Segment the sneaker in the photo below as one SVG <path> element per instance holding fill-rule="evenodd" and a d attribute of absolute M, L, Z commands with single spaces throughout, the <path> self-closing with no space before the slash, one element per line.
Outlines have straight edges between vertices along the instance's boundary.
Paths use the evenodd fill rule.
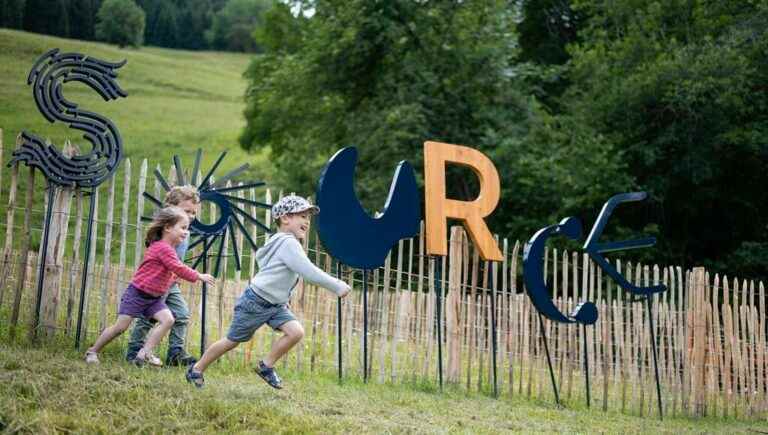
<path fill-rule="evenodd" d="M 165 362 L 166 366 L 179 366 L 188 367 L 188 366 L 196 363 L 197 359 L 183 351 L 179 351 L 174 353 L 170 353 L 167 357 Z"/>
<path fill-rule="evenodd" d="M 253 369 L 258 375 L 273 388 L 278 389 L 282 389 L 282 382 L 280 378 L 274 369 L 266 366 L 261 360 L 258 367 Z"/>
<path fill-rule="evenodd" d="M 162 367 L 163 365 L 162 361 L 156 356 L 150 352 L 146 352 L 140 351 L 136 357 L 133 361 L 136 365 L 141 367 L 146 364 L 155 367 Z"/>
<path fill-rule="evenodd" d="M 125 356 L 126 361 L 131 362 L 133 362 L 141 348 L 142 347 L 134 348 L 129 347 L 126 353 L 126 358 Z"/>
<path fill-rule="evenodd" d="M 189 365 L 185 376 L 187 381 L 192 384 L 197 388 L 203 388 L 204 384 L 204 379 L 203 374 L 194 370 L 194 365 Z"/>
<path fill-rule="evenodd" d="M 92 351 L 87 351 L 85 354 L 85 362 L 88 364 L 99 364 L 100 362 L 97 353 Z"/>

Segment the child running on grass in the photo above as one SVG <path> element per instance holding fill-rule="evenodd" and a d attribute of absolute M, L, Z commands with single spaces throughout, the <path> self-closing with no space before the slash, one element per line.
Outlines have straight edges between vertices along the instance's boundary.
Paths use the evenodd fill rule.
<path fill-rule="evenodd" d="M 164 296 L 176 276 L 191 282 L 203 281 L 211 285 L 216 284 L 212 275 L 199 273 L 185 265 L 179 260 L 174 249 L 188 237 L 189 218 L 183 210 L 177 207 L 168 207 L 160 210 L 155 216 L 147 231 L 145 242 L 147 248 L 143 259 L 121 299 L 118 311 L 118 318 L 115 324 L 105 329 L 93 345 L 86 351 L 85 358 L 87 363 L 95 364 L 99 362 L 98 353 L 103 347 L 126 330 L 135 317 L 155 318 L 160 323 L 150 334 L 145 344 L 138 352 L 134 361 L 141 366 L 145 363 L 155 366 L 162 366 L 161 360 L 152 353 L 153 349 L 168 332 L 174 323 L 174 317 L 164 302 Z"/>
<path fill-rule="evenodd" d="M 164 364 L 171 366 L 183 365 L 185 367 L 196 362 L 195 358 L 188 354 L 185 349 L 185 343 L 190 316 L 189 308 L 182 295 L 178 282 L 175 279 L 165 296 L 165 303 L 174 318 L 174 322 L 169 334 L 167 356 Z M 176 206 L 184 210 L 191 223 L 196 217 L 201 201 L 197 187 L 190 185 L 172 187 L 165 196 L 163 206 Z M 136 321 L 132 330 L 126 355 L 127 361 L 133 361 L 144 343 L 149 332 L 153 326 L 149 318 L 141 317 Z M 188 237 L 175 248 L 178 259 L 183 262 L 189 245 L 189 237 Z"/>
<path fill-rule="evenodd" d="M 279 200 L 272 208 L 272 217 L 277 221 L 278 230 L 255 255 L 260 270 L 252 279 L 238 299 L 234 308 L 234 316 L 226 337 L 212 344 L 197 363 L 189 367 L 186 374 L 186 380 L 200 388 L 204 385 L 203 373 L 212 362 L 241 343 L 249 341 L 259 327 L 266 323 L 275 330 L 280 330 L 283 334 L 273 345 L 267 356 L 254 368 L 255 372 L 271 386 L 278 389 L 282 388 L 282 382 L 274 369 L 275 363 L 304 337 L 304 328 L 287 306 L 292 292 L 300 276 L 332 291 L 340 297 L 345 297 L 351 288 L 344 282 L 329 275 L 311 263 L 299 242 L 306 237 L 311 215 L 319 213 L 319 209 L 300 196 L 290 195 Z"/>

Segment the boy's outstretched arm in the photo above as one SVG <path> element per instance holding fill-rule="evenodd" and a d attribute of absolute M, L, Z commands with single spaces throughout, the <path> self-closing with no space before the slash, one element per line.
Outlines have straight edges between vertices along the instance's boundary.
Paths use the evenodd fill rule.
<path fill-rule="evenodd" d="M 298 240 L 292 238 L 285 242 L 278 253 L 280 259 L 285 263 L 287 267 L 300 275 L 306 280 L 328 289 L 332 291 L 341 297 L 345 296 L 349 291 L 349 286 L 343 281 L 333 277 L 314 265 L 307 256 Z"/>

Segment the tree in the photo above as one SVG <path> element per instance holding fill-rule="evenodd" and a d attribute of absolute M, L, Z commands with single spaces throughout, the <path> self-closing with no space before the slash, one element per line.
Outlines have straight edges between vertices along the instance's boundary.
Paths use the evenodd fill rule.
<path fill-rule="evenodd" d="M 153 39 L 152 43 L 159 46 L 168 47 L 176 47 L 178 42 L 179 29 L 177 21 L 177 6 L 170 0 L 162 0 L 159 4 L 153 28 Z"/>
<path fill-rule="evenodd" d="M 205 31 L 211 26 L 212 6 L 210 0 L 188 0 L 184 7 L 180 10 L 178 18 L 179 28 L 185 30 L 179 33 L 178 42 L 178 47 L 188 49 L 199 50 L 208 48 L 208 44 L 204 36 Z"/>
<path fill-rule="evenodd" d="M 768 67 L 764 54 L 768 46 L 768 9 L 764 3 L 746 0 L 729 2 L 676 0 L 663 3 L 631 0 L 607 2 L 574 2 L 574 10 L 584 18 L 578 42 L 569 47 L 571 84 L 560 102 L 564 115 L 604 137 L 625 160 L 627 170 L 636 188 L 649 191 L 656 204 L 653 216 L 660 224 L 660 242 L 657 259 L 683 265 L 702 265 L 718 268 L 729 267 L 728 273 L 767 274 L 768 266 L 763 262 L 761 270 L 749 259 L 768 258 L 768 233 L 764 217 L 768 211 L 768 192 L 763 187 L 768 155 L 764 132 L 768 131 L 768 95 L 765 91 Z M 626 226 L 637 228 L 648 219 L 646 215 L 630 216 L 618 220 Z"/>
<path fill-rule="evenodd" d="M 145 12 L 132 0 L 105 0 L 101 6 L 97 14 L 96 37 L 104 41 L 117 44 L 122 48 L 127 45 L 138 47 L 142 45 L 145 25 Z"/>
<path fill-rule="evenodd" d="M 213 16 L 211 28 L 206 33 L 206 38 L 211 48 L 222 50 L 250 52 L 259 52 L 260 48 L 253 37 L 254 30 L 262 24 L 262 15 L 276 2 L 273 0 L 229 0 L 224 7 Z"/>
<path fill-rule="evenodd" d="M 95 38 L 95 27 L 96 15 L 99 5 L 96 0 L 70 0 L 70 7 L 69 11 L 70 19 L 70 36 L 77 39 L 92 40 Z"/>
<path fill-rule="evenodd" d="M 66 37 L 69 31 L 68 0 L 26 0 L 24 3 L 23 29 L 28 31 Z"/>
<path fill-rule="evenodd" d="M 250 82 L 247 93 L 246 128 L 239 140 L 245 149 L 268 147 L 277 168 L 279 182 L 292 190 L 312 192 L 318 173 L 330 155 L 342 147 L 353 145 L 360 149 L 357 192 L 368 209 L 381 209 L 397 161 L 407 158 L 422 174 L 422 143 L 428 139 L 473 146 L 490 155 L 499 165 L 504 184 L 511 185 L 511 179 L 520 175 L 517 167 L 502 166 L 508 162 L 518 163 L 512 154 L 528 145 L 523 140 L 537 114 L 525 83 L 526 76 L 537 73 L 535 68 L 515 62 L 517 44 L 515 30 L 516 10 L 514 1 L 490 0 L 471 2 L 416 2 L 408 0 L 370 1 L 329 0 L 315 3 L 315 15 L 309 18 L 284 19 L 284 28 L 273 23 L 257 32 L 260 41 L 271 32 L 274 42 L 289 34 L 301 39 L 299 44 L 269 44 L 267 53 L 254 59 L 246 75 Z M 477 190 L 476 179 L 465 169 L 451 168 L 448 194 L 457 199 L 472 199 Z M 507 205 L 494 216 L 494 225 L 513 218 Z"/>
<path fill-rule="evenodd" d="M 25 4 L 25 0 L 4 0 L 0 2 L 0 26 L 19 29 L 23 27 Z"/>

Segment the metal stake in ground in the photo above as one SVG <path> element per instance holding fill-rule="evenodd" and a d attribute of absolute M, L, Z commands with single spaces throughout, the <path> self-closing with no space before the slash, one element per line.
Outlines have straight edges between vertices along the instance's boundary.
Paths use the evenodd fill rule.
<path fill-rule="evenodd" d="M 84 265 L 82 274 L 80 294 L 76 332 L 75 343 L 75 349 L 80 349 L 81 332 L 84 310 L 86 286 L 89 272 L 91 245 L 92 241 L 92 232 L 95 209 L 95 191 L 89 192 L 90 199 L 88 221 L 85 246 L 84 259 Z"/>
<path fill-rule="evenodd" d="M 590 408 L 590 379 L 589 372 L 588 351 L 587 336 L 586 329 L 586 325 L 582 325 L 583 356 L 584 360 L 585 379 L 586 387 L 586 397 L 587 407 Z"/>
<path fill-rule="evenodd" d="M 556 380 L 555 380 L 551 357 L 549 350 L 547 337 L 546 332 L 544 326 L 542 314 L 539 312 L 537 312 L 540 326 L 543 343 L 547 359 L 549 371 L 555 399 L 557 405 L 560 405 L 559 397 Z"/>
<path fill-rule="evenodd" d="M 337 334 L 338 374 L 339 382 L 341 383 L 343 374 L 342 363 L 343 360 L 342 355 L 342 298 L 338 296 L 337 301 Z M 337 266 L 336 273 L 338 279 L 341 279 L 342 271 L 342 264 L 339 262 L 337 262 Z"/>
<path fill-rule="evenodd" d="M 497 366 L 497 346 L 496 311 L 496 287 L 497 283 L 496 274 L 496 267 L 492 267 L 493 275 L 492 280 L 493 290 L 491 294 L 491 317 L 492 323 L 491 327 L 492 339 L 492 369 L 494 397 L 498 398 Z"/>
<path fill-rule="evenodd" d="M 441 303 L 442 296 L 441 273 L 441 263 L 437 260 L 442 257 L 436 256 L 433 257 L 434 277 L 434 284 L 436 292 L 436 325 L 437 333 L 438 355 L 438 378 L 441 391 L 443 387 L 443 369 L 442 346 L 442 316 Z"/>
<path fill-rule="evenodd" d="M 200 353 L 201 355 L 205 352 L 206 348 L 205 344 L 206 338 L 206 322 L 207 300 L 207 295 L 208 285 L 204 280 L 202 284 L 201 317 L 201 326 L 200 349 Z M 208 266 L 207 249 L 201 254 L 203 255 L 202 266 L 202 272 L 207 273 Z"/>
<path fill-rule="evenodd" d="M 368 369 L 367 346 L 368 324 L 368 308 L 367 297 L 368 277 L 368 273 L 367 269 L 363 269 L 363 338 L 363 377 L 364 383 L 367 383 L 368 377 Z"/>
<path fill-rule="evenodd" d="M 649 324 L 651 335 L 651 342 L 652 346 L 655 375 L 657 394 L 657 400 L 660 419 L 663 419 L 663 410 L 660 386 L 660 382 L 657 359 L 656 335 L 653 321 L 652 306 L 652 295 L 647 295 L 646 300 L 649 320 Z"/>

